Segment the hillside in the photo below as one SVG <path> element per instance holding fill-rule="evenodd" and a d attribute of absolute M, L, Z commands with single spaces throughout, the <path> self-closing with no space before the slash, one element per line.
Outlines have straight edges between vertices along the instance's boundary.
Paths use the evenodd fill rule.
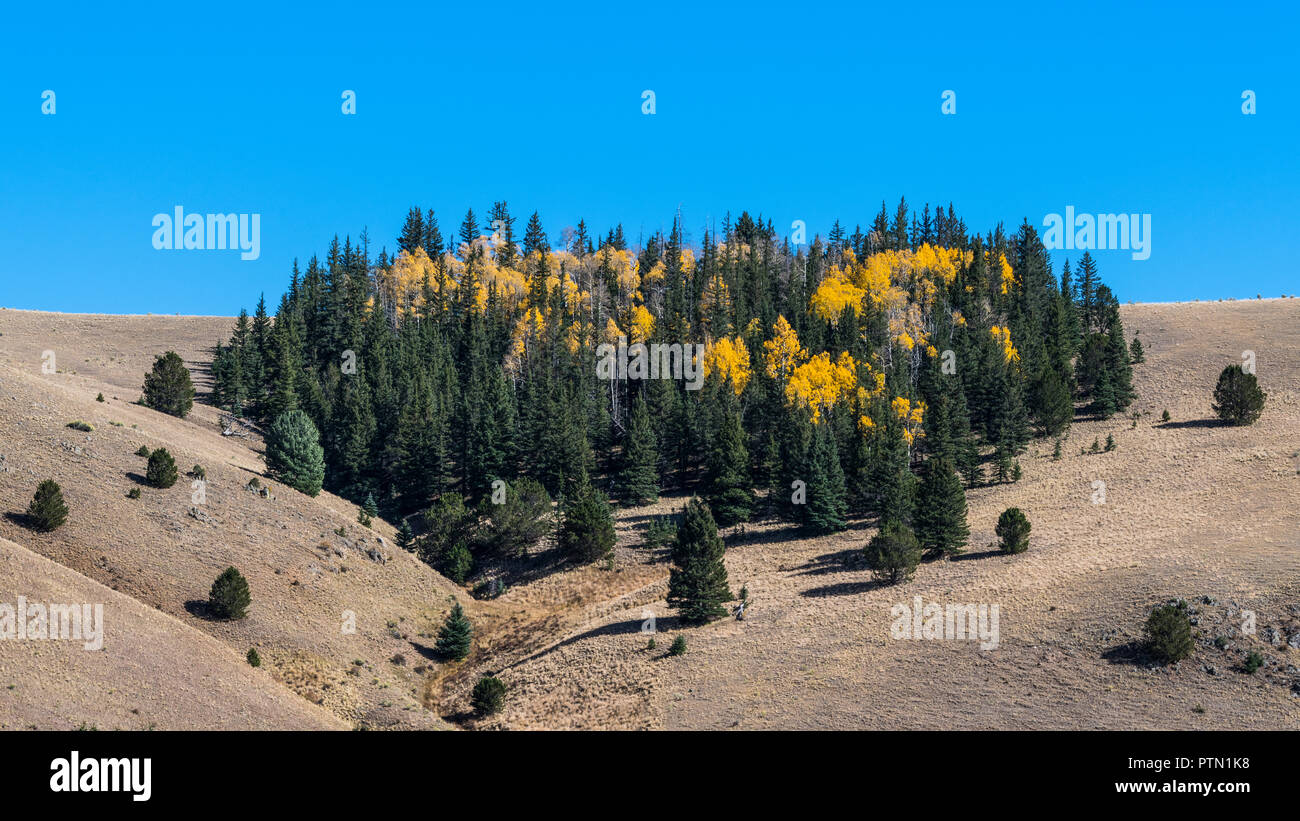
<path fill-rule="evenodd" d="M 558 572 L 522 580 L 495 602 L 478 602 L 393 545 L 391 526 L 359 527 L 354 506 L 325 492 L 313 500 L 276 484 L 269 500 L 244 488 L 262 468 L 258 438 L 223 437 L 216 410 L 202 403 L 183 421 L 132 404 L 155 353 L 174 348 L 193 369 L 202 392 L 208 346 L 230 332 L 225 318 L 99 317 L 0 310 L 0 506 L 21 513 L 40 478 L 60 481 L 73 514 L 55 534 L 38 535 L 0 517 L 6 559 L 28 569 L 43 556 L 91 579 L 43 594 L 86 600 L 97 581 L 140 603 L 138 618 L 155 617 L 154 630 L 179 634 L 153 679 L 191 686 L 218 678 L 235 714 L 258 726 L 445 727 L 439 716 L 462 718 L 469 690 L 481 672 L 496 672 L 512 690 L 505 713 L 469 726 L 512 728 L 1114 728 L 1300 728 L 1299 661 L 1300 572 L 1300 300 L 1123 306 L 1125 329 L 1140 332 L 1147 356 L 1133 371 L 1140 420 L 1076 421 L 1056 462 L 1050 441 L 1036 439 L 1022 458 L 1022 481 L 969 490 L 970 550 L 956 561 L 924 563 L 909 586 L 881 589 L 854 559 L 873 531 L 862 521 L 829 538 L 800 538 L 783 524 L 759 521 L 730 536 L 726 562 L 733 591 L 746 584 L 755 603 L 747 617 L 686 630 L 688 654 L 670 659 L 663 652 L 679 629 L 665 602 L 666 556 L 640 547 L 646 519 L 684 504 L 684 497 L 664 497 L 657 506 L 620 511 L 615 568 L 561 566 Z M 999 604 L 1000 646 L 987 652 L 968 642 L 892 641 L 890 607 L 918 596 L 926 601 Z M 1203 636 L 1193 658 L 1169 670 L 1134 664 L 1131 646 L 1151 605 L 1179 596 L 1196 599 Z M 1252 349 L 1269 403 L 1259 424 L 1242 429 L 1211 425 L 1210 395 L 1219 370 Z M 135 726 L 121 712 L 136 691 L 125 679 L 120 706 L 78 712 L 91 692 L 72 690 L 62 707 L 39 713 L 15 696 L 0 696 L 0 724 Z M 138 446 L 167 447 L 183 469 L 200 462 L 208 471 L 205 505 L 193 506 L 187 479 L 165 492 L 142 486 L 142 499 L 125 498 L 144 471 Z M 451 595 L 464 602 L 476 627 L 476 651 L 464 665 L 437 665 L 425 658 Z M 214 576 L 231 563 L 249 577 L 254 603 L 246 620 L 231 624 L 206 621 L 199 606 Z M 1034 525 L 1029 553 L 1007 558 L 991 549 L 997 515 L 1009 505 L 1024 509 Z M 25 676 L 99 682 L 99 672 L 41 649 Z M 193 714 L 138 717 L 161 727 L 202 726 L 215 719 L 196 706 Z M 327 708 L 332 718 L 298 698 L 278 714 L 267 681 Z M 1252 648 L 1268 661 L 1253 677 L 1235 668 Z M 645 650 L 644 610 L 657 617 L 657 650 Z M 40 374 L 41 351 L 55 349 L 61 374 Z M 260 672 L 239 666 L 252 645 L 265 661 Z M 1255 611 L 1258 633 L 1241 635 L 1242 610 Z M 1079 454 L 1110 434 L 1115 452 Z M 339 631 L 345 609 L 356 613 L 356 635 Z M 388 562 L 372 561 L 357 544 L 380 547 Z M 1105 482 L 1105 504 L 1093 504 L 1096 479 Z M 75 419 L 95 425 L 89 434 L 66 428 Z"/>

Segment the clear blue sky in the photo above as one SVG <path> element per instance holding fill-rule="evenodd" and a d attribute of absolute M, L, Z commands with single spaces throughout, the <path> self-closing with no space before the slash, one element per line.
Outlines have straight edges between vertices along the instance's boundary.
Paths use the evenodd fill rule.
<path fill-rule="evenodd" d="M 522 222 L 536 209 L 553 241 L 580 217 L 601 234 L 619 220 L 631 237 L 666 226 L 680 206 L 692 241 L 728 211 L 760 212 L 785 233 L 796 218 L 824 236 L 833 221 L 868 224 L 882 201 L 953 202 L 972 229 L 1041 221 L 1071 204 L 1080 212 L 1151 213 L 1152 257 L 1134 262 L 1127 251 L 1100 251 L 1101 272 L 1124 302 L 1300 293 L 1294 238 L 1300 209 L 1300 76 L 1295 45 L 1300 13 L 1284 4 L 981 3 L 714 4 L 456 4 L 366 2 L 280 10 L 270 3 L 107 5 L 62 11 L 32 3 L 7 8 L 0 49 L 0 306 L 68 311 L 233 314 L 265 291 L 272 306 L 286 285 L 292 260 L 324 252 L 331 237 L 369 229 L 374 251 L 394 243 L 408 206 L 433 207 L 450 235 L 469 205 L 482 217 L 493 200 L 505 199 Z M 261 214 L 261 257 L 241 262 L 238 252 L 154 250 L 152 218 L 178 205 L 189 211 Z M 358 114 L 340 113 L 342 90 L 358 92 Z M 641 114 L 642 90 L 656 91 L 657 114 Z M 957 92 L 957 114 L 941 115 L 941 93 Z M 1240 112 L 1244 89 L 1256 91 L 1258 114 Z M 56 115 L 40 113 L 44 89 L 56 91 Z"/>

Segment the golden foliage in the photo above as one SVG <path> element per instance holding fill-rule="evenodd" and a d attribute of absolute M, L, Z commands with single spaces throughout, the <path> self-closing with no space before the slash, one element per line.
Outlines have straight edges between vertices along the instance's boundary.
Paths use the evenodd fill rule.
<path fill-rule="evenodd" d="M 710 345 L 706 351 L 703 364 L 705 377 L 715 373 L 722 378 L 730 377 L 736 395 L 740 395 L 752 376 L 752 372 L 748 348 L 740 337 L 730 338 L 724 337 Z"/>
<path fill-rule="evenodd" d="M 794 369 L 807 360 L 807 353 L 802 347 L 795 331 L 783 315 L 780 315 L 774 325 L 774 336 L 764 343 L 764 367 L 768 377 L 780 380 L 786 380 Z"/>
<path fill-rule="evenodd" d="M 793 369 L 787 382 L 785 392 L 789 401 L 811 409 L 814 423 L 820 421 L 822 412 L 842 399 L 854 394 L 858 386 L 857 379 L 858 364 L 847 352 L 841 353 L 838 359 L 832 361 L 828 352 L 822 352 Z"/>

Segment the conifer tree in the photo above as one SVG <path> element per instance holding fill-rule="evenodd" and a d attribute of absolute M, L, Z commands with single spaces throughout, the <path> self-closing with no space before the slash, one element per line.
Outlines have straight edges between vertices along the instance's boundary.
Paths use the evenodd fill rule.
<path fill-rule="evenodd" d="M 615 534 L 612 514 L 606 497 L 585 481 L 575 489 L 572 499 L 567 501 L 559 534 L 559 542 L 563 550 L 578 561 L 591 562 L 604 558 L 612 552 L 615 542 Z"/>
<path fill-rule="evenodd" d="M 249 586 L 242 574 L 233 567 L 228 567 L 212 584 L 209 595 L 209 611 L 216 619 L 235 620 L 244 618 L 247 608 L 251 602 Z"/>
<path fill-rule="evenodd" d="M 1034 386 L 1037 424 L 1045 436 L 1061 437 L 1066 432 L 1073 417 L 1074 408 L 1067 385 L 1053 366 L 1046 364 L 1041 370 Z"/>
<path fill-rule="evenodd" d="M 749 458 L 740 416 L 734 407 L 734 396 L 728 383 L 720 388 L 724 400 L 717 412 L 714 442 L 709 454 L 705 482 L 705 497 L 719 526 L 727 527 L 749 519 L 753 508 L 754 496 L 748 472 Z"/>
<path fill-rule="evenodd" d="M 639 395 L 632 405 L 618 482 L 619 494 L 627 505 L 638 505 L 647 504 L 657 500 L 659 491 L 658 474 L 658 443 L 645 401 Z"/>
<path fill-rule="evenodd" d="M 917 538 L 927 551 L 946 558 L 960 554 L 970 534 L 966 519 L 966 501 L 964 491 L 951 462 L 944 460 L 929 460 L 925 475 L 918 489 L 914 524 Z"/>
<path fill-rule="evenodd" d="M 173 351 L 168 351 L 156 358 L 151 372 L 145 376 L 143 388 L 142 404 L 155 410 L 175 416 L 184 418 L 193 407 L 194 389 L 188 372 L 181 357 Z"/>
<path fill-rule="evenodd" d="M 465 659 L 469 654 L 472 643 L 472 626 L 458 601 L 453 606 L 443 625 L 440 629 L 435 646 L 435 651 L 442 659 L 457 661 Z"/>
<path fill-rule="evenodd" d="M 892 520 L 884 523 L 878 534 L 871 539 L 864 550 L 866 562 L 876 580 L 891 585 L 910 580 L 922 558 L 923 550 L 913 531 L 904 524 Z"/>
<path fill-rule="evenodd" d="M 731 599 L 723 556 L 725 547 L 717 532 L 717 526 L 707 504 L 694 496 L 686 507 L 679 525 L 672 551 L 672 562 L 667 600 L 669 605 L 677 609 L 682 620 L 687 623 L 706 623 L 727 614 L 723 604 Z"/>
<path fill-rule="evenodd" d="M 150 454 L 146 471 L 146 478 L 150 485 L 164 489 L 173 486 L 178 478 L 178 470 L 174 460 L 166 448 L 159 448 Z"/>
<path fill-rule="evenodd" d="M 824 534 L 846 529 L 846 490 L 837 447 L 828 423 L 817 426 L 812 453 L 809 477 L 807 483 L 807 497 L 805 525 L 809 531 L 815 534 Z"/>
<path fill-rule="evenodd" d="M 309 496 L 317 496 L 322 488 L 325 474 L 324 456 L 316 427 L 304 411 L 295 409 L 287 412 L 278 417 L 268 430 L 265 438 L 268 473 L 278 481 Z"/>
<path fill-rule="evenodd" d="M 1256 374 L 1245 372 L 1242 366 L 1238 364 L 1226 367 L 1221 373 L 1215 388 L 1212 408 L 1220 419 L 1239 426 L 1250 425 L 1258 419 L 1262 412 L 1266 395 L 1258 386 Z"/>
<path fill-rule="evenodd" d="M 47 479 L 41 482 L 27 510 L 27 520 L 32 528 L 40 532 L 50 532 L 62 525 L 66 520 L 68 512 L 60 487 L 55 481 Z"/>

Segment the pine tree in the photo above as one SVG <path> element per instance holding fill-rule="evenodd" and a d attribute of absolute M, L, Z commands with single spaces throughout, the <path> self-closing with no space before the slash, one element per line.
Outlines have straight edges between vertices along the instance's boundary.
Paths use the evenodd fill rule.
<path fill-rule="evenodd" d="M 472 626 L 458 601 L 452 608 L 439 632 L 435 647 L 435 653 L 445 660 L 461 661 L 466 658 L 471 650 L 472 640 Z"/>
<path fill-rule="evenodd" d="M 1245 372 L 1241 365 L 1230 365 L 1223 370 L 1216 385 L 1212 407 L 1219 419 L 1240 426 L 1253 424 L 1260 416 L 1267 396 L 1258 386 L 1256 374 Z"/>
<path fill-rule="evenodd" d="M 738 411 L 734 410 L 734 397 L 728 384 L 720 387 L 723 397 L 730 398 L 718 409 L 714 442 L 709 454 L 705 482 L 705 497 L 719 526 L 727 527 L 749 519 L 753 508 L 754 496 L 748 472 L 749 457 L 745 442 L 745 434 Z"/>
<path fill-rule="evenodd" d="M 891 585 L 910 580 L 922 558 L 923 548 L 911 529 L 896 521 L 887 521 L 864 549 L 866 563 L 876 580 Z"/>
<path fill-rule="evenodd" d="M 27 521 L 33 529 L 42 532 L 53 531 L 65 522 L 69 511 L 65 503 L 60 487 L 55 481 L 47 479 L 41 482 L 27 510 Z"/>
<path fill-rule="evenodd" d="M 1140 364 L 1145 362 L 1145 353 L 1143 345 L 1136 334 L 1130 346 L 1131 363 Z"/>
<path fill-rule="evenodd" d="M 731 599 L 723 556 L 725 547 L 717 532 L 717 526 L 706 503 L 693 497 L 685 508 L 672 551 L 672 562 L 667 600 L 669 605 L 677 609 L 682 620 L 687 623 L 706 623 L 727 614 L 723 604 Z"/>
<path fill-rule="evenodd" d="M 210 590 L 208 606 L 211 614 L 217 619 L 235 620 L 244 618 L 247 608 L 251 602 L 250 590 L 247 581 L 235 567 L 228 567 L 213 583 Z"/>
<path fill-rule="evenodd" d="M 996 525 L 995 532 L 1000 541 L 1000 549 L 1005 553 L 1014 554 L 1023 552 L 1028 549 L 1028 538 L 1032 527 L 1021 509 L 1012 507 L 1005 510 L 1000 516 Z"/>
<path fill-rule="evenodd" d="M 480 505 L 481 516 L 487 520 L 476 541 L 478 548 L 509 558 L 516 558 L 523 555 L 526 549 L 554 530 L 551 497 L 542 485 L 525 476 L 505 487 L 504 499 L 500 503 L 486 498 Z"/>
<path fill-rule="evenodd" d="M 278 417 L 268 430 L 265 438 L 266 452 L 265 457 L 269 474 L 278 481 L 303 493 L 313 497 L 319 494 L 323 484 L 325 472 L 324 456 L 316 427 L 303 410 L 292 410 Z"/>
<path fill-rule="evenodd" d="M 829 424 L 817 425 L 807 486 L 807 497 L 805 525 L 809 531 L 815 534 L 825 534 L 846 529 L 846 490 L 837 447 Z"/>
<path fill-rule="evenodd" d="M 946 460 L 929 460 L 925 476 L 918 489 L 915 519 L 914 524 L 917 538 L 927 551 L 946 558 L 960 554 L 970 534 L 966 519 L 966 501 L 964 491 L 951 463 Z"/>
<path fill-rule="evenodd" d="M 559 535 L 560 546 L 569 555 L 582 562 L 592 562 L 606 557 L 612 552 L 615 542 L 614 522 L 608 502 L 600 492 L 584 481 L 575 491 L 565 508 Z"/>
<path fill-rule="evenodd" d="M 145 376 L 143 388 L 142 404 L 155 410 L 183 418 L 189 413 L 193 404 L 194 390 L 189 373 L 180 356 L 173 351 L 168 351 L 156 358 L 151 372 Z"/>
<path fill-rule="evenodd" d="M 645 401 L 639 395 L 633 404 L 629 419 L 628 431 L 622 457 L 622 465 L 618 479 L 619 493 L 625 504 L 632 505 L 648 504 L 657 500 L 659 491 L 658 476 L 658 443 Z"/>
<path fill-rule="evenodd" d="M 413 531 L 409 523 L 404 518 L 395 535 L 395 542 L 399 549 L 406 551 L 410 551 L 414 544 L 414 536 Z"/>
<path fill-rule="evenodd" d="M 1045 436 L 1061 437 L 1068 429 L 1073 416 L 1074 406 L 1067 386 L 1054 367 L 1045 364 L 1034 386 L 1037 424 Z"/>
<path fill-rule="evenodd" d="M 176 483 L 179 474 L 174 460 L 166 448 L 160 448 L 150 453 L 146 471 L 146 479 L 153 487 L 165 489 L 171 487 Z"/>

